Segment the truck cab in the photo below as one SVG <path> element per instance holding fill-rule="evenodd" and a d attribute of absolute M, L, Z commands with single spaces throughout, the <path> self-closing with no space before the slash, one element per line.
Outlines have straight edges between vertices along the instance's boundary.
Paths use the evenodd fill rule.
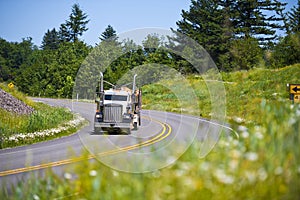
<path fill-rule="evenodd" d="M 134 90 L 130 90 L 129 88 L 123 87 L 116 89 L 103 90 L 103 76 L 101 72 L 101 77 L 99 90 L 96 94 L 95 102 L 97 103 L 94 124 L 94 132 L 97 133 L 109 132 L 107 133 L 116 132 L 125 132 L 126 134 L 130 134 L 132 129 L 137 129 L 137 126 L 141 124 L 140 116 L 141 98 L 141 90 L 135 90 L 135 85 L 133 88 Z M 135 84 L 135 76 L 134 80 L 133 84 Z"/>

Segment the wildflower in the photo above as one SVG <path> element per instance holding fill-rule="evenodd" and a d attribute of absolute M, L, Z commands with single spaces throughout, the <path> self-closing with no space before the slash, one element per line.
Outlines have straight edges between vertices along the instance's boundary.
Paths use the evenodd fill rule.
<path fill-rule="evenodd" d="M 221 140 L 220 139 L 219 144 L 222 148 L 230 146 L 229 142 L 227 141 Z"/>
<path fill-rule="evenodd" d="M 179 170 L 175 170 L 175 174 L 177 177 L 181 177 L 181 176 L 185 175 L 185 171 L 181 169 L 177 169 Z"/>
<path fill-rule="evenodd" d="M 283 168 L 279 166 L 280 167 L 277 167 L 274 171 L 275 175 L 279 175 L 283 173 Z"/>
<path fill-rule="evenodd" d="M 34 200 L 40 200 L 39 196 L 36 194 L 34 194 L 33 197 Z"/>
<path fill-rule="evenodd" d="M 238 123 L 241 123 L 245 120 L 239 117 L 233 117 L 233 120 Z"/>
<path fill-rule="evenodd" d="M 255 134 L 256 138 L 261 140 L 261 138 L 262 140 L 264 136 L 263 135 L 261 132 L 255 132 Z"/>
<path fill-rule="evenodd" d="M 254 183 L 256 180 L 256 176 L 254 172 L 250 171 L 246 171 L 245 174 L 245 176 L 250 183 Z"/>
<path fill-rule="evenodd" d="M 299 117 L 300 115 L 300 109 L 297 109 L 296 112 L 296 116 Z"/>
<path fill-rule="evenodd" d="M 233 171 L 237 169 L 238 165 L 238 161 L 236 160 L 231 160 L 229 163 L 230 169 Z"/>
<path fill-rule="evenodd" d="M 234 177 L 226 174 L 224 171 L 225 170 L 219 169 L 217 169 L 214 174 L 214 175 L 217 179 L 220 182 L 226 184 L 232 184 L 234 181 Z"/>
<path fill-rule="evenodd" d="M 89 173 L 89 174 L 91 177 L 95 177 L 97 175 L 97 171 L 95 170 L 91 170 Z"/>
<path fill-rule="evenodd" d="M 72 174 L 71 174 L 67 172 L 64 174 L 64 178 L 68 180 L 72 179 Z"/>
<path fill-rule="evenodd" d="M 208 171 L 210 167 L 210 163 L 208 162 L 204 162 L 200 165 L 200 169 L 205 170 L 203 171 Z"/>
<path fill-rule="evenodd" d="M 231 157 L 237 159 L 241 156 L 241 152 L 237 150 L 232 150 L 230 153 Z"/>
<path fill-rule="evenodd" d="M 116 177 L 120 175 L 119 174 L 118 172 L 114 170 L 112 173 L 114 174 L 112 175 Z"/>
<path fill-rule="evenodd" d="M 245 154 L 245 158 L 250 161 L 255 161 L 259 158 L 258 157 L 257 153 L 253 152 L 249 152 Z"/>
<path fill-rule="evenodd" d="M 240 125 L 242 126 L 238 126 L 238 130 L 241 132 L 245 132 L 249 129 L 247 127 Z"/>
<path fill-rule="evenodd" d="M 235 146 L 237 146 L 239 143 L 239 141 L 235 139 L 232 141 L 232 145 Z"/>
<path fill-rule="evenodd" d="M 249 133 L 247 131 L 243 131 L 241 135 L 243 139 L 244 138 L 248 138 L 249 137 Z"/>
<path fill-rule="evenodd" d="M 296 119 L 293 117 L 291 117 L 288 122 L 289 125 L 292 125 L 296 123 Z"/>
<path fill-rule="evenodd" d="M 261 181 L 263 181 L 267 179 L 268 175 L 264 168 L 260 168 L 258 171 L 258 176 Z"/>

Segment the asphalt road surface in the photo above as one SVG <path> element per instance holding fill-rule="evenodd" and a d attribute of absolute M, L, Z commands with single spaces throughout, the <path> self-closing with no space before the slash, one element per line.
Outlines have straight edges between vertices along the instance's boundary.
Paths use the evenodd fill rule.
<path fill-rule="evenodd" d="M 93 123 L 95 108 L 95 104 L 68 100 L 48 99 L 41 99 L 35 98 L 34 101 L 41 101 L 54 106 L 61 106 L 66 107 L 79 114 L 89 121 L 90 123 L 73 135 L 31 145 L 14 148 L 0 150 L 0 187 L 9 187 L 19 181 L 23 181 L 33 174 L 42 174 L 45 169 L 50 168 L 56 173 L 62 175 L 65 165 L 75 165 L 80 164 L 82 157 L 81 155 L 84 150 L 88 150 L 91 160 L 96 160 L 103 163 L 110 168 L 126 172 L 137 173 L 153 171 L 169 165 L 173 163 L 185 152 L 192 142 L 196 140 L 201 145 L 200 157 L 204 157 L 213 147 L 216 143 L 221 133 L 224 129 L 228 129 L 226 126 L 200 118 L 186 115 L 157 111 L 142 111 L 142 126 L 136 131 L 132 131 L 132 135 L 98 135 L 93 133 Z"/>

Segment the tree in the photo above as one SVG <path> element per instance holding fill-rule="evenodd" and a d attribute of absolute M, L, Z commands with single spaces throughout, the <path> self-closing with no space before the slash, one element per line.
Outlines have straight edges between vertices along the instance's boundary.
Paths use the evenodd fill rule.
<path fill-rule="evenodd" d="M 192 0 L 191 4 L 189 11 L 182 10 L 182 14 L 181 15 L 183 19 L 177 22 L 176 23 L 178 27 L 177 31 L 193 39 L 203 46 L 213 59 L 216 62 L 218 62 L 219 57 L 222 52 L 224 48 L 223 33 L 224 35 L 223 27 L 224 23 L 224 19 L 222 15 L 222 11 L 219 4 L 216 0 Z"/>
<path fill-rule="evenodd" d="M 88 30 L 87 25 L 89 21 L 88 19 L 87 21 L 87 14 L 86 14 L 80 9 L 79 4 L 74 4 L 72 7 L 72 12 L 70 15 L 68 20 L 63 24 L 61 24 L 59 34 L 62 41 L 69 41 L 74 42 L 79 40 L 79 36 L 82 36 L 84 32 Z"/>
<path fill-rule="evenodd" d="M 55 29 L 54 27 L 51 31 L 48 29 L 43 38 L 41 48 L 45 50 L 46 49 L 54 50 L 58 48 L 59 46 L 60 41 L 59 36 L 59 34 Z"/>
<path fill-rule="evenodd" d="M 287 31 L 287 35 L 281 38 L 279 42 L 274 48 L 271 54 L 271 60 L 270 58 L 271 66 L 274 67 L 280 67 L 297 63 L 300 63 L 300 0 L 298 0 L 297 6 L 294 6 L 287 14 L 286 26 Z"/>
<path fill-rule="evenodd" d="M 104 32 L 103 32 L 99 38 L 101 41 L 109 39 L 116 40 L 117 38 L 116 32 L 111 25 L 108 25 Z"/>
<path fill-rule="evenodd" d="M 298 0 L 297 7 L 295 5 L 288 14 L 288 19 L 290 30 L 293 33 L 300 32 L 300 0 Z"/>
<path fill-rule="evenodd" d="M 246 1 L 237 1 L 237 3 L 232 5 L 237 14 L 236 17 L 232 21 L 236 37 L 243 38 L 248 38 L 252 37 L 258 39 L 260 45 L 265 46 L 276 38 L 276 30 L 282 29 L 284 27 L 278 23 L 284 20 L 278 13 L 283 10 L 286 4 L 287 3 L 282 3 L 276 0 L 267 0 L 269 1 L 261 0 L 248 0 Z"/>

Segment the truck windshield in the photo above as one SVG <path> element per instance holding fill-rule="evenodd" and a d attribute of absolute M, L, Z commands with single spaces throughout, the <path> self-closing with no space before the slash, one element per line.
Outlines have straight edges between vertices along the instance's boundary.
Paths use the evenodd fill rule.
<path fill-rule="evenodd" d="M 127 101 L 127 96 L 123 95 L 105 95 L 104 99 L 106 100 L 121 101 Z"/>

